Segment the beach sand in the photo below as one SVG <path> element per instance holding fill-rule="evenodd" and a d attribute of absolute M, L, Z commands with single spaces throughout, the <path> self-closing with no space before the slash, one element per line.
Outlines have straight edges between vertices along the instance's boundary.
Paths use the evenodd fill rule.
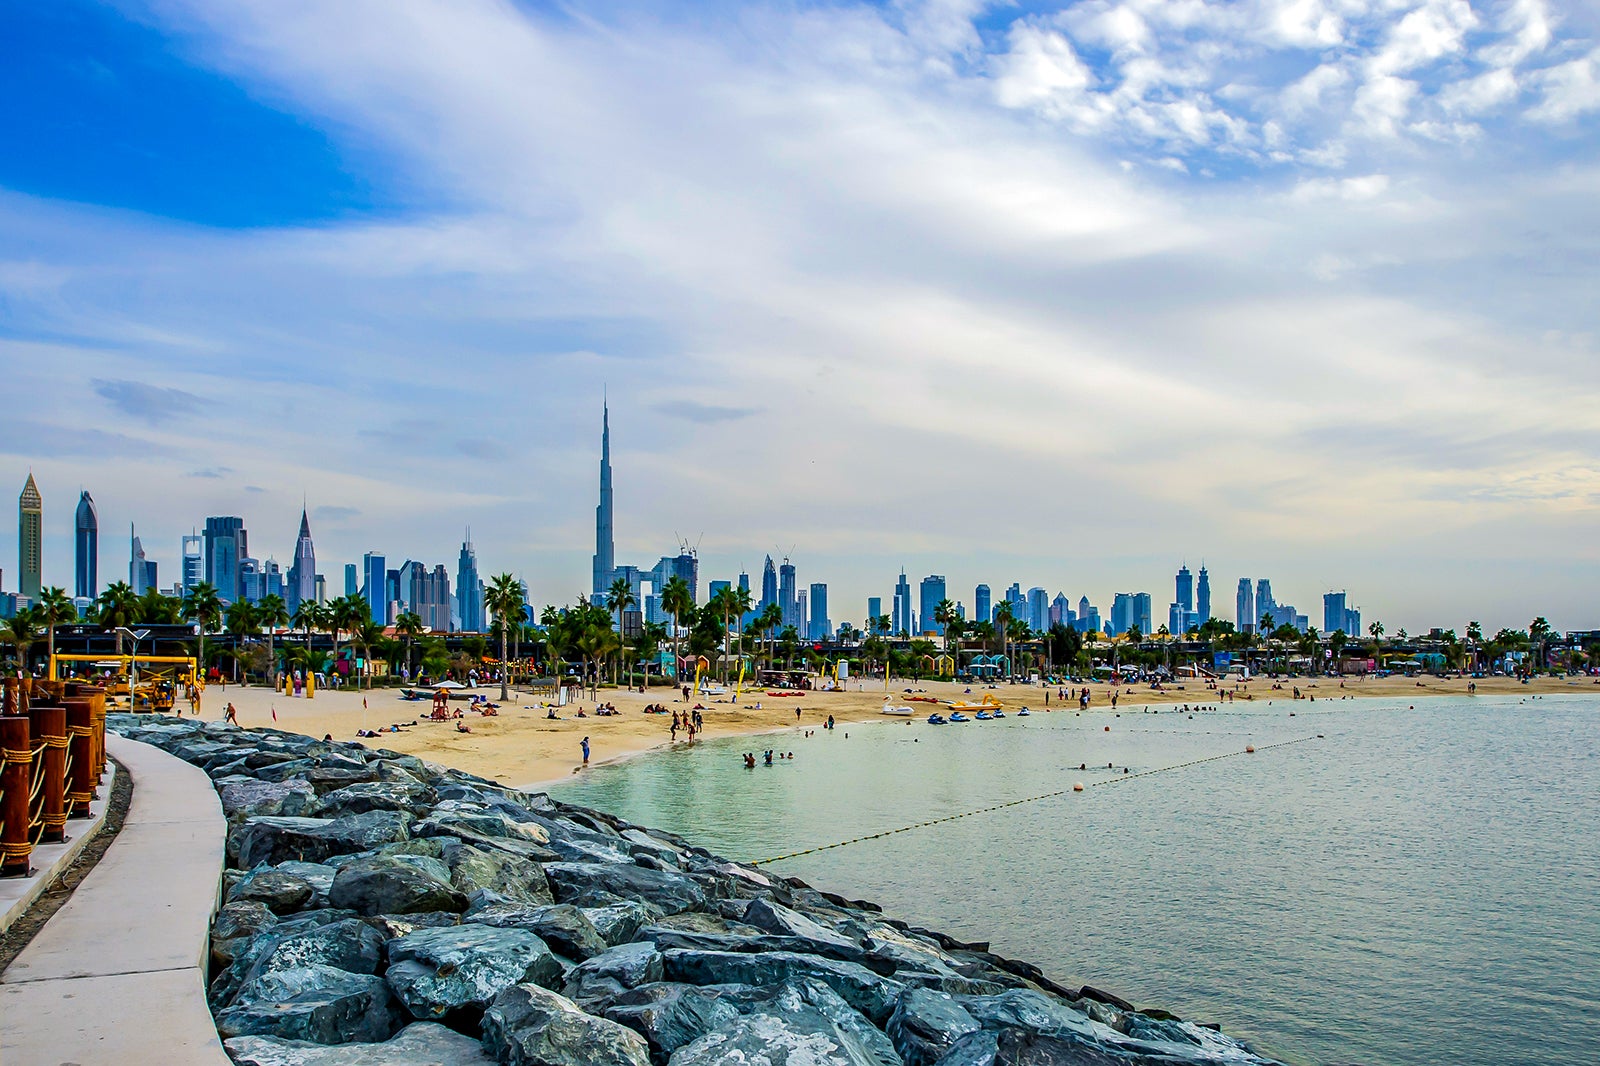
<path fill-rule="evenodd" d="M 321 691 L 312 699 L 288 697 L 263 687 L 210 686 L 202 698 L 202 717 L 220 721 L 231 701 L 243 727 L 271 726 L 318 737 L 330 734 L 337 740 L 355 740 L 358 729 L 383 729 L 396 722 L 406 728 L 362 741 L 365 745 L 399 751 L 523 788 L 560 781 L 581 770 L 580 739 L 590 737 L 592 766 L 668 747 L 670 716 L 641 713 L 652 702 L 680 711 L 702 704 L 705 729 L 700 738 L 818 729 L 832 714 L 838 723 L 896 720 L 880 714 L 887 694 L 893 704 L 915 708 L 914 722 L 948 708 L 907 701 L 909 695 L 978 701 L 984 694 L 995 694 L 1009 713 L 1025 706 L 1035 713 L 1045 710 L 1044 689 L 1037 685 L 969 686 L 957 683 L 895 679 L 886 692 L 883 681 L 849 682 L 847 692 L 809 692 L 800 697 L 773 697 L 762 691 L 746 691 L 736 706 L 726 694 L 684 702 L 679 691 L 653 687 L 648 694 L 600 689 L 601 699 L 618 707 L 618 717 L 593 717 L 596 704 L 588 699 L 557 710 L 560 720 L 548 720 L 541 697 L 514 692 L 495 718 L 466 714 L 471 733 L 459 733 L 453 723 L 428 722 L 429 703 L 401 701 L 396 689 Z M 1253 704 L 1293 708 L 1292 687 L 1323 701 L 1343 696 L 1403 698 L 1467 694 L 1467 679 L 1364 678 L 1291 680 L 1278 692 L 1267 678 L 1256 678 L 1238 690 L 1253 697 Z M 1151 705 L 1219 703 L 1219 695 L 1201 682 L 1190 682 L 1154 693 L 1145 686 L 1120 688 L 1118 710 Z M 1544 679 L 1525 685 L 1507 677 L 1478 680 L 1478 695 L 1600 693 L 1592 678 Z M 1091 713 L 1112 713 L 1109 685 L 1091 684 Z M 1076 700 L 1063 708 L 1051 689 L 1050 710 L 1077 710 Z M 472 690 L 497 699 L 498 685 Z M 452 699 L 452 710 L 466 704 Z M 581 708 L 589 717 L 574 717 Z"/>

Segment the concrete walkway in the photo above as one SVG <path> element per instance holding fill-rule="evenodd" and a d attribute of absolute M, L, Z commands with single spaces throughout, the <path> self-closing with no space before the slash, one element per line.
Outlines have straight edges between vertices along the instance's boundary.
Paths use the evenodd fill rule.
<path fill-rule="evenodd" d="M 210 920 L 217 904 L 227 825 L 212 783 L 204 772 L 149 745 L 107 734 L 108 751 L 129 771 L 135 788 L 124 827 L 95 868 L 0 978 L 0 1063 L 25 1066 L 168 1063 L 225 1066 L 228 1062 L 204 999 Z"/>
<path fill-rule="evenodd" d="M 0 932 L 8 930 L 71 863 L 100 829 L 104 821 L 117 771 L 113 765 L 108 764 L 106 774 L 97 785 L 100 798 L 90 801 L 90 819 L 69 819 L 66 829 L 68 840 L 63 843 L 37 845 L 29 859 L 33 872 L 27 877 L 10 877 L 0 880 Z"/>

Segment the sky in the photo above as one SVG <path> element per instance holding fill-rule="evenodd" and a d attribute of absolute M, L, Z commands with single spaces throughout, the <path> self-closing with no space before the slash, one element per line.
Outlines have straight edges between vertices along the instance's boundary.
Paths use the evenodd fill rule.
<path fill-rule="evenodd" d="M 522 574 L 535 602 L 570 602 L 589 587 L 602 398 L 613 423 L 618 561 L 649 565 L 684 541 L 699 548 L 702 584 L 789 554 L 803 583 L 828 582 L 833 621 L 858 620 L 898 575 L 946 574 L 953 599 L 1018 581 L 1108 606 L 1114 591 L 1150 591 L 1163 618 L 1178 565 L 1209 566 L 1218 615 L 1229 618 L 1238 577 L 1264 578 L 1320 626 L 1322 592 L 1337 588 L 1389 628 L 1525 626 L 1538 613 L 1561 629 L 1600 628 L 1600 391 L 1595 286 L 1600 257 L 1600 6 L 1539 0 L 1161 0 L 559 4 L 480 0 L 131 0 L 0 5 L 0 362 L 8 398 L 0 475 L 19 489 L 31 468 L 46 498 L 45 583 L 71 586 L 71 513 L 81 486 L 100 507 L 103 582 L 125 574 L 130 521 L 171 584 L 181 535 L 210 514 L 242 514 L 254 554 L 289 563 L 303 499 L 331 589 L 368 549 L 450 566 L 468 525 L 484 571 Z"/>

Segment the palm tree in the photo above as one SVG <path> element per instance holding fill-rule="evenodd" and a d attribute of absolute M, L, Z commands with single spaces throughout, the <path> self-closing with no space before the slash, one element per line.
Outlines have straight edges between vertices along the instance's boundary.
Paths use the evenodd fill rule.
<path fill-rule="evenodd" d="M 680 636 L 683 616 L 693 611 L 694 605 L 692 592 L 687 583 L 681 577 L 673 576 L 662 589 L 660 602 L 661 607 L 673 616 L 674 678 L 681 684 Z"/>
<path fill-rule="evenodd" d="M 269 680 L 273 687 L 277 687 L 278 675 L 275 651 L 275 629 L 289 625 L 290 618 L 285 601 L 277 594 L 268 594 L 257 603 L 255 613 L 256 621 L 267 631 L 269 663 Z"/>
<path fill-rule="evenodd" d="M 730 617 L 727 623 L 731 625 L 731 619 L 736 617 L 741 619 L 753 610 L 754 602 L 749 588 L 741 586 L 729 586 L 725 602 Z M 733 626 L 735 645 L 735 654 L 742 658 L 742 650 L 743 630 L 742 626 Z M 729 677 L 725 675 L 724 682 L 729 681 Z"/>
<path fill-rule="evenodd" d="M 191 589 L 183 605 L 183 617 L 196 622 L 198 635 L 197 672 L 203 675 L 205 668 L 205 636 L 207 631 L 219 624 L 222 616 L 222 606 L 215 587 L 207 582 L 200 582 Z M 102 618 L 106 612 L 102 607 Z M 107 596 L 112 591 L 108 587 Z"/>
<path fill-rule="evenodd" d="M 1528 632 L 1530 642 L 1535 646 L 1537 656 L 1536 663 L 1541 670 L 1547 666 L 1547 645 L 1554 631 L 1544 616 L 1538 616 L 1531 623 Z"/>
<path fill-rule="evenodd" d="M 1011 672 L 1011 662 L 1008 652 L 1008 628 L 1013 619 L 1014 606 L 1012 600 L 1003 600 L 994 606 L 992 617 L 992 624 L 998 636 L 1001 655 L 1006 664 L 1008 679 Z"/>
<path fill-rule="evenodd" d="M 623 631 L 622 615 L 630 607 L 635 606 L 638 602 L 627 579 L 622 576 L 614 580 L 607 591 L 605 599 L 607 608 L 616 614 L 616 632 L 620 637 Z M 617 678 L 615 673 L 612 681 L 616 682 Z"/>
<path fill-rule="evenodd" d="M 367 600 L 358 594 L 350 594 L 336 599 L 329 604 L 323 617 L 325 622 L 332 632 L 334 660 L 337 664 L 339 651 L 339 635 L 342 630 L 353 635 L 362 626 L 372 622 L 371 606 Z"/>
<path fill-rule="evenodd" d="M 591 687 L 591 698 L 597 699 L 598 667 L 593 665 L 602 662 L 604 658 L 620 647 L 621 643 L 619 636 L 611 631 L 609 624 L 588 626 L 577 638 L 576 645 L 584 660 L 584 674 Z"/>
<path fill-rule="evenodd" d="M 162 594 L 157 588 L 149 587 L 138 599 L 138 616 L 141 623 L 178 625 L 182 618 L 182 602 L 179 598 Z"/>
<path fill-rule="evenodd" d="M 1467 641 L 1471 649 L 1473 664 L 1473 671 L 1477 672 L 1479 667 L 1478 660 L 1478 649 L 1483 640 L 1483 633 L 1481 623 L 1477 621 L 1470 621 L 1466 631 Z"/>
<path fill-rule="evenodd" d="M 524 601 L 521 587 L 511 573 L 507 572 L 494 577 L 485 592 L 485 605 L 493 614 L 499 627 L 500 647 L 500 657 L 502 668 L 500 700 L 505 701 L 509 699 L 509 669 L 507 659 L 507 644 L 508 630 L 512 624 L 520 624 L 524 614 Z"/>
<path fill-rule="evenodd" d="M 77 621 L 78 616 L 76 607 L 61 587 L 51 587 L 44 589 L 36 606 L 38 620 L 46 627 L 49 659 L 53 661 L 55 652 L 54 647 L 54 632 L 56 625 Z"/>
<path fill-rule="evenodd" d="M 942 629 L 944 636 L 944 644 L 946 655 L 949 651 L 952 625 L 959 620 L 954 601 L 944 597 L 936 604 L 933 619 Z"/>
<path fill-rule="evenodd" d="M 419 615 L 411 611 L 406 611 L 397 616 L 394 627 L 397 634 L 405 637 L 405 658 L 406 668 L 408 673 L 412 672 L 411 652 L 413 639 L 422 634 L 424 627 Z"/>
<path fill-rule="evenodd" d="M 13 617 L 5 621 L 4 628 L 0 630 L 0 638 L 15 648 L 18 667 L 25 675 L 31 673 L 29 669 L 29 649 L 38 636 L 38 617 L 37 608 L 30 607 L 17 611 Z"/>
<path fill-rule="evenodd" d="M 99 625 L 115 632 L 117 654 L 121 656 L 123 648 L 121 628 L 136 624 L 140 619 L 139 600 L 131 586 L 125 582 L 118 581 L 108 585 L 97 601 Z"/>
<path fill-rule="evenodd" d="M 260 628 L 259 617 L 255 606 L 244 600 L 238 600 L 227 608 L 225 622 L 228 631 L 236 637 L 236 648 L 242 648 L 242 638 L 257 633 Z M 234 660 L 234 680 L 239 681 L 238 657 L 236 653 Z"/>
<path fill-rule="evenodd" d="M 370 616 L 356 625 L 351 634 L 353 643 L 361 650 L 362 668 L 360 687 L 365 688 L 370 669 L 371 649 L 383 639 L 384 627 L 370 620 Z"/>

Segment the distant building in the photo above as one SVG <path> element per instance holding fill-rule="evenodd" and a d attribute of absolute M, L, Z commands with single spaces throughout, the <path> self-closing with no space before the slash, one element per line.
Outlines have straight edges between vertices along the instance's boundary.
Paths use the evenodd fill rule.
<path fill-rule="evenodd" d="M 1260 615 L 1255 608 L 1255 598 L 1250 577 L 1239 578 L 1236 596 L 1236 628 L 1241 633 L 1254 633 L 1258 627 Z"/>
<path fill-rule="evenodd" d="M 738 578 L 738 588 L 748 595 L 751 590 L 750 579 L 748 573 L 741 571 Z M 753 617 L 754 611 L 747 611 L 740 617 L 739 622 L 741 628 L 748 625 L 751 618 Z"/>
<path fill-rule="evenodd" d="M 801 591 L 797 593 L 796 601 L 795 622 L 792 627 L 797 637 L 801 639 L 806 639 L 806 635 L 809 631 L 809 611 L 808 596 L 806 592 Z"/>
<path fill-rule="evenodd" d="M 226 603 L 235 602 L 242 598 L 242 563 L 249 555 L 247 537 L 242 518 L 235 516 L 207 517 L 204 529 L 205 563 L 205 578 L 216 590 L 219 599 Z"/>
<path fill-rule="evenodd" d="M 765 611 L 768 606 L 779 603 L 777 569 L 769 554 L 765 559 L 762 576 L 761 595 L 757 605 L 757 612 Z"/>
<path fill-rule="evenodd" d="M 869 597 L 867 603 L 867 619 L 864 629 L 869 634 L 875 634 L 878 620 L 883 614 L 882 606 L 883 602 L 881 597 Z"/>
<path fill-rule="evenodd" d="M 1079 623 L 1078 628 L 1080 632 L 1086 630 L 1088 618 L 1092 615 L 1098 620 L 1099 613 L 1091 604 L 1086 595 L 1080 597 L 1077 614 Z M 1097 624 L 1091 628 L 1099 628 Z"/>
<path fill-rule="evenodd" d="M 203 538 L 197 534 L 181 536 L 181 586 L 184 598 L 199 584 L 204 580 Z"/>
<path fill-rule="evenodd" d="M 327 602 L 327 592 L 325 575 L 320 574 L 316 574 L 314 578 L 314 602 L 320 605 Z"/>
<path fill-rule="evenodd" d="M 803 624 L 797 596 L 798 591 L 795 566 L 786 557 L 778 570 L 779 580 L 778 600 L 782 614 L 782 626 L 794 626 L 798 632 Z"/>
<path fill-rule="evenodd" d="M 1026 599 L 1018 582 L 1013 582 L 1006 591 L 1005 601 L 1011 605 L 1011 617 L 1015 620 L 1026 621 Z"/>
<path fill-rule="evenodd" d="M 147 590 L 158 588 L 157 579 L 157 566 L 154 561 L 148 560 L 140 539 L 134 531 L 134 527 L 130 524 L 130 549 L 129 584 L 136 595 L 143 595 Z"/>
<path fill-rule="evenodd" d="M 1152 633 L 1152 596 L 1148 593 L 1136 593 L 1133 598 L 1134 602 L 1133 607 L 1134 623 L 1143 635 L 1148 636 Z"/>
<path fill-rule="evenodd" d="M 1356 636 L 1360 634 L 1361 619 L 1359 610 L 1351 608 L 1348 604 L 1347 592 L 1340 591 L 1324 594 L 1324 635 L 1330 635 L 1337 631 L 1342 631 L 1348 636 Z"/>
<path fill-rule="evenodd" d="M 827 640 L 833 631 L 828 615 L 828 586 L 824 583 L 813 583 L 809 586 L 809 631 L 811 640 Z"/>
<path fill-rule="evenodd" d="M 723 591 L 731 589 L 732 585 L 730 581 L 726 580 L 713 580 L 708 585 L 708 602 L 715 600 Z"/>
<path fill-rule="evenodd" d="M 946 578 L 941 575 L 929 575 L 920 582 L 920 604 L 919 633 L 936 633 L 943 636 L 945 625 L 936 618 L 940 603 L 946 599 Z"/>
<path fill-rule="evenodd" d="M 1050 602 L 1047 619 L 1048 627 L 1052 628 L 1058 625 L 1070 627 L 1076 623 L 1076 614 L 1071 605 L 1071 601 L 1062 592 L 1058 592 L 1056 596 Z"/>
<path fill-rule="evenodd" d="M 1134 624 L 1133 599 L 1132 594 L 1124 593 L 1116 593 L 1113 598 L 1110 615 L 1110 624 L 1113 633 L 1119 635 L 1126 633 Z"/>
<path fill-rule="evenodd" d="M 360 593 L 361 587 L 358 566 L 352 562 L 344 565 L 344 596 L 354 596 Z"/>
<path fill-rule="evenodd" d="M 1258 628 L 1263 617 L 1275 617 L 1276 604 L 1273 596 L 1270 579 L 1258 579 L 1256 586 L 1254 612 Z M 1273 625 L 1279 624 L 1274 620 Z"/>
<path fill-rule="evenodd" d="M 466 632 L 485 632 L 484 585 L 479 574 L 475 550 L 468 530 L 459 552 L 456 582 L 456 592 L 457 618 L 460 630 Z"/>
<path fill-rule="evenodd" d="M 42 588 L 42 499 L 33 476 L 30 471 L 19 499 L 19 595 L 27 598 L 30 603 L 38 601 Z"/>
<path fill-rule="evenodd" d="M 293 614 L 302 602 L 316 602 L 316 563 L 314 547 L 310 531 L 307 512 L 303 506 L 302 518 L 297 536 L 293 559 L 285 585 L 284 599 L 288 611 Z"/>
<path fill-rule="evenodd" d="M 423 563 L 409 559 L 399 570 L 396 599 L 400 608 L 399 613 L 409 612 L 418 615 L 423 626 L 433 632 L 448 632 L 450 627 L 452 599 L 448 572 L 442 563 L 430 569 Z"/>
<path fill-rule="evenodd" d="M 389 586 L 386 565 L 386 558 L 382 553 L 368 552 L 363 557 L 362 567 L 363 593 L 368 602 L 370 620 L 379 624 L 386 624 Z"/>
<path fill-rule="evenodd" d="M 895 635 L 911 635 L 914 624 L 911 590 L 906 574 L 902 570 L 895 585 L 892 631 Z"/>
<path fill-rule="evenodd" d="M 1209 578 L 1206 568 L 1203 564 L 1198 573 L 1197 597 L 1195 606 L 1198 623 L 1203 624 L 1211 619 L 1211 594 Z"/>
<path fill-rule="evenodd" d="M 80 496 L 75 516 L 75 570 L 74 597 L 93 599 L 98 595 L 97 571 L 98 549 L 98 520 L 96 507 L 89 491 L 83 490 Z"/>
<path fill-rule="evenodd" d="M 601 603 L 612 579 L 612 571 L 615 567 L 614 548 L 614 509 L 610 449 L 608 404 L 603 406 L 602 452 L 600 462 L 599 502 L 596 511 L 596 549 L 592 563 L 593 575 L 592 602 Z"/>
<path fill-rule="evenodd" d="M 1185 564 L 1177 573 L 1175 581 L 1175 604 L 1184 611 L 1186 616 L 1190 615 L 1194 612 L 1193 576 Z"/>
<path fill-rule="evenodd" d="M 975 588 L 973 618 L 973 622 L 988 622 L 992 620 L 991 588 L 986 584 L 979 584 Z"/>
<path fill-rule="evenodd" d="M 1026 621 L 1029 627 L 1036 631 L 1042 631 L 1048 628 L 1048 612 L 1049 602 L 1047 590 L 1042 587 L 1034 587 L 1028 590 L 1026 604 Z"/>

